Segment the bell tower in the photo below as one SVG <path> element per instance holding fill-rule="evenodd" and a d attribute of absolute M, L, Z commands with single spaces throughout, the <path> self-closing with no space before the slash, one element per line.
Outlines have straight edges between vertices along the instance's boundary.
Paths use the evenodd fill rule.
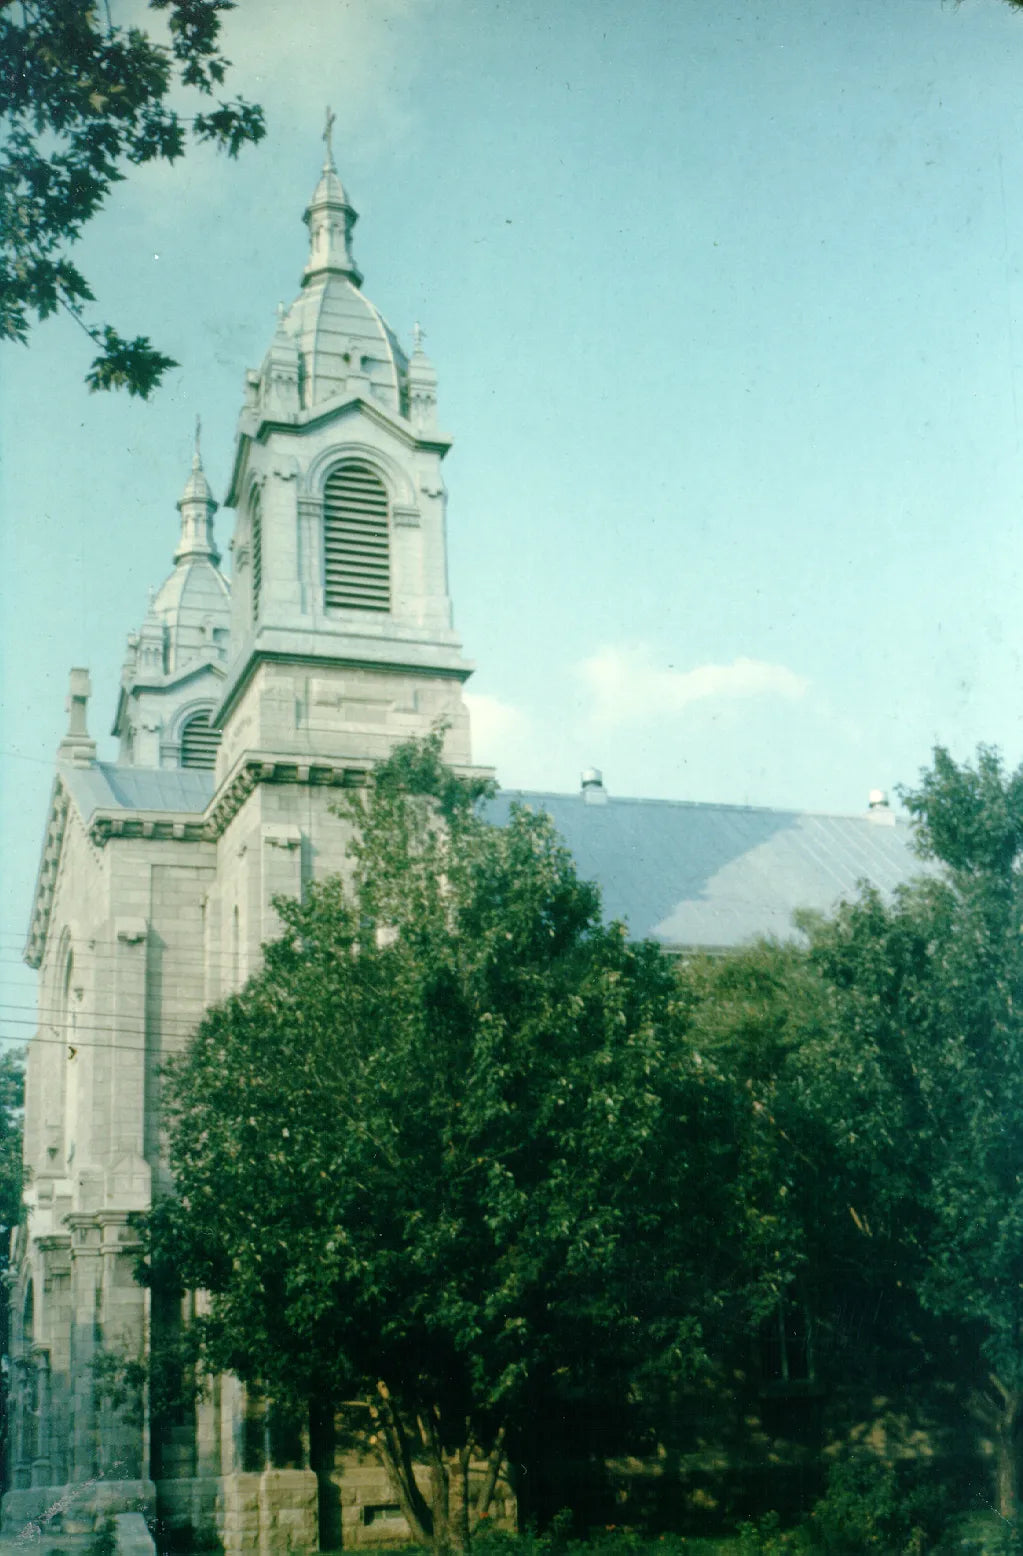
<path fill-rule="evenodd" d="M 443 721 L 448 727 L 446 758 L 459 765 L 470 762 L 468 719 L 460 691 L 471 670 L 454 630 L 447 580 L 444 483 L 440 465 L 452 441 L 437 426 L 435 374 L 417 328 L 410 358 L 374 305 L 363 295 L 351 245 L 357 215 L 335 169 L 328 113 L 324 166 L 304 218 L 309 230 L 309 255 L 296 300 L 281 310 L 261 368 L 248 372 L 227 505 L 236 508 L 230 664 L 215 722 L 223 729 L 217 776 L 222 781 L 247 757 L 376 761 L 398 742 Z"/>

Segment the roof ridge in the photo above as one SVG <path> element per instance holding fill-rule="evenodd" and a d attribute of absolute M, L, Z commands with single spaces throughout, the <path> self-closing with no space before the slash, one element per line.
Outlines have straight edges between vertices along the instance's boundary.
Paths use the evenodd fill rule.
<path fill-rule="evenodd" d="M 630 805 L 660 806 L 683 809 L 729 811 L 744 814 L 756 814 L 817 817 L 824 819 L 870 821 L 870 810 L 850 812 L 842 811 L 817 810 L 792 806 L 780 806 L 745 804 L 735 802 L 703 801 L 657 797 L 606 794 L 602 805 Z M 556 791 L 500 788 L 498 798 L 546 799 L 564 801 L 575 801 L 584 805 L 588 803 L 578 791 Z M 911 819 L 907 812 L 893 812 L 896 823 L 908 823 Z"/>

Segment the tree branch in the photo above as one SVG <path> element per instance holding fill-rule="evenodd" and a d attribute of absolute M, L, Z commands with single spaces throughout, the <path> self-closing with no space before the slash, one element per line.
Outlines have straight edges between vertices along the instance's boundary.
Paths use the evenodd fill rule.
<path fill-rule="evenodd" d="M 376 1385 L 381 1404 L 379 1409 L 372 1401 L 368 1402 L 371 1419 L 377 1431 L 377 1442 L 388 1478 L 415 1539 L 423 1545 L 430 1545 L 433 1519 L 416 1482 L 412 1459 L 403 1425 L 391 1399 L 386 1383 L 381 1380 Z"/>
<path fill-rule="evenodd" d="M 470 1515 L 470 1529 L 473 1533 L 481 1520 L 486 1517 L 492 1502 L 504 1457 L 504 1443 L 507 1429 L 502 1424 L 497 1433 L 493 1445 L 487 1458 L 487 1466 L 485 1475 Z"/>

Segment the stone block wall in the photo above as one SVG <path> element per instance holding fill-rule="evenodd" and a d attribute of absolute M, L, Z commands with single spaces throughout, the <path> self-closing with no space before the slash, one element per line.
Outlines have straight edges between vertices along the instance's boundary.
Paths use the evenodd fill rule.
<path fill-rule="evenodd" d="M 283 1470 L 268 1469 L 260 1473 L 237 1473 L 221 1478 L 216 1505 L 216 1525 L 225 1556 L 288 1556 L 292 1553 L 309 1553 L 318 1550 L 318 1488 L 315 1474 L 309 1470 Z"/>

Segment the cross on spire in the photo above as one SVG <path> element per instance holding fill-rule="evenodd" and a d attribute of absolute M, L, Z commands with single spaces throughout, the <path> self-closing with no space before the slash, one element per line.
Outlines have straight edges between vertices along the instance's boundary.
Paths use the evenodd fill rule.
<path fill-rule="evenodd" d="M 325 123 L 322 138 L 326 146 L 325 166 L 333 169 L 334 163 L 333 157 L 332 134 L 336 116 L 328 105 L 325 115 Z"/>
<path fill-rule="evenodd" d="M 201 465 L 201 416 L 197 413 L 195 423 L 194 452 L 194 457 L 197 465 Z"/>

